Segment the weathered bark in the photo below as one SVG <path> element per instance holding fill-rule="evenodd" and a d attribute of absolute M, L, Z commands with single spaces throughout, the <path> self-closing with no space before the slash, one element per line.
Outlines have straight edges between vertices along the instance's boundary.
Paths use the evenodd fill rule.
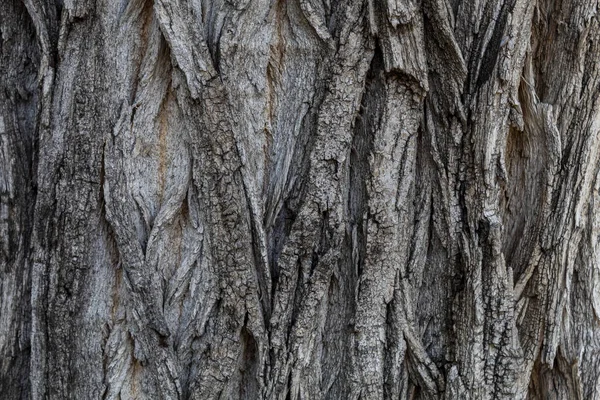
<path fill-rule="evenodd" d="M 600 399 L 600 30 L 597 0 L 123 0 L 5 0 L 0 3 L 0 391 L 6 399 L 548 399 Z"/>

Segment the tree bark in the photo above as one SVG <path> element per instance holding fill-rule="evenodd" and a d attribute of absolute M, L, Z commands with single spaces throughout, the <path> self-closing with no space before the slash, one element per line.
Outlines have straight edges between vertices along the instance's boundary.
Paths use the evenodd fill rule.
<path fill-rule="evenodd" d="M 600 399 L 600 4 L 595 0 L 29 0 L 0 2 L 0 392 L 5 399 L 541 399 Z"/>

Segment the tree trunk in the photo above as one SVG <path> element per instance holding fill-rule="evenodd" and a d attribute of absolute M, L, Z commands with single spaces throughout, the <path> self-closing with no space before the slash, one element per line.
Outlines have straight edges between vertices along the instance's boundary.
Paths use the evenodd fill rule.
<path fill-rule="evenodd" d="M 600 4 L 595 0 L 4 0 L 0 1 L 0 392 L 5 399 L 354 399 L 600 399 Z"/>

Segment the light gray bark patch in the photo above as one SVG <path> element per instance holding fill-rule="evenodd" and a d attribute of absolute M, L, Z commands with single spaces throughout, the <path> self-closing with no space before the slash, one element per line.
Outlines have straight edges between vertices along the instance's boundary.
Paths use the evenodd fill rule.
<path fill-rule="evenodd" d="M 327 26 L 326 15 L 326 5 L 323 0 L 299 0 L 300 7 L 304 15 L 321 39 L 327 43 L 331 41 L 331 36 Z"/>

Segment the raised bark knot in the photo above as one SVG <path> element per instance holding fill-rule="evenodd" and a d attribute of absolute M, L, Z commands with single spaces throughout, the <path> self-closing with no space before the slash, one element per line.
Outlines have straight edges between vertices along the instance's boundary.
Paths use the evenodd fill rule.
<path fill-rule="evenodd" d="M 400 25 L 405 25 L 412 21 L 415 15 L 418 10 L 418 7 L 413 0 L 387 0 L 387 9 L 388 19 L 391 25 L 396 28 Z"/>
<path fill-rule="evenodd" d="M 478 231 L 480 238 L 487 241 L 491 247 L 490 248 L 493 256 L 499 256 L 502 249 L 502 222 L 499 216 L 495 210 L 487 210 L 483 212 L 484 218 L 479 221 L 479 226 Z"/>

